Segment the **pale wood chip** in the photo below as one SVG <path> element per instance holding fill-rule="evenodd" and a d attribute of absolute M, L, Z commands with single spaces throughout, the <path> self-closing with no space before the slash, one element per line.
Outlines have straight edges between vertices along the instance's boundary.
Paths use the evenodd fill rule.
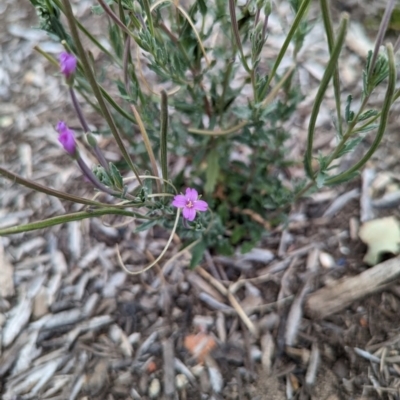
<path fill-rule="evenodd" d="M 185 375 L 191 383 L 191 384 L 195 385 L 196 383 L 196 379 L 195 377 L 187 366 L 179 359 L 175 357 L 174 360 L 174 368 L 180 373 Z"/>
<path fill-rule="evenodd" d="M 186 275 L 188 281 L 194 286 L 203 292 L 205 292 L 219 303 L 223 303 L 224 299 L 219 292 L 210 285 L 203 279 L 195 273 L 193 272 L 187 272 Z"/>
<path fill-rule="evenodd" d="M 34 252 L 36 250 L 40 249 L 44 247 L 46 243 L 46 240 L 42 237 L 38 237 L 31 239 L 22 243 L 19 247 L 14 250 L 14 256 L 17 261 L 18 261 L 26 254 Z"/>
<path fill-rule="evenodd" d="M 217 364 L 212 357 L 208 356 L 207 356 L 205 360 L 207 368 L 209 375 L 209 380 L 212 388 L 215 393 L 220 393 L 222 389 L 224 384 L 222 375 L 219 369 Z"/>
<path fill-rule="evenodd" d="M 75 261 L 81 258 L 82 248 L 82 242 L 83 244 L 81 229 L 81 221 L 72 221 L 67 224 L 68 230 L 68 247 L 71 257 Z"/>
<path fill-rule="evenodd" d="M 307 384 L 311 386 L 315 384 L 315 382 L 320 361 L 320 353 L 317 342 L 312 344 L 310 359 L 306 374 L 305 381 Z"/>
<path fill-rule="evenodd" d="M 52 329 L 56 328 L 75 323 L 81 320 L 83 317 L 81 310 L 76 308 L 71 310 L 63 311 L 56 314 L 52 314 L 47 320 L 44 324 L 43 329 Z"/>
<path fill-rule="evenodd" d="M 224 315 L 222 312 L 218 311 L 217 313 L 216 324 L 216 328 L 218 335 L 219 338 L 222 343 L 226 342 L 227 337 L 226 328 L 225 316 Z"/>
<path fill-rule="evenodd" d="M 352 200 L 359 197 L 360 192 L 359 189 L 353 189 L 341 195 L 335 199 L 325 212 L 324 211 L 323 217 L 332 217 L 334 216 L 341 210 Z"/>
<path fill-rule="evenodd" d="M 291 307 L 287 318 L 285 334 L 285 342 L 287 346 L 293 346 L 296 342 L 298 330 L 299 330 L 303 313 L 303 303 L 306 295 L 309 289 L 308 284 L 305 284 L 303 288 L 300 292 L 296 297 Z"/>
<path fill-rule="evenodd" d="M 270 332 L 267 331 L 261 338 L 261 352 L 262 350 L 261 360 L 262 364 L 267 375 L 271 374 L 272 362 L 274 355 L 275 349 L 275 345 L 274 340 Z"/>
<path fill-rule="evenodd" d="M 173 367 L 174 363 L 174 345 L 172 339 L 167 339 L 162 342 L 163 356 L 164 377 L 163 381 L 164 383 L 163 388 L 164 386 L 164 395 L 168 398 L 172 399 L 175 393 L 175 372 Z"/>
<path fill-rule="evenodd" d="M 360 218 L 361 222 L 365 222 L 374 219 L 375 215 L 372 203 L 371 194 L 371 186 L 373 181 L 375 177 L 375 171 L 370 168 L 366 168 L 362 173 L 362 187 L 360 201 Z"/>
<path fill-rule="evenodd" d="M 13 279 L 14 269 L 12 265 L 4 253 L 3 243 L 0 239 L 0 266 L 1 271 L 0 276 L 0 297 L 9 297 L 14 295 L 14 283 Z"/>
<path fill-rule="evenodd" d="M 10 311 L 8 319 L 3 329 L 2 339 L 2 343 L 4 347 L 8 347 L 21 332 L 25 326 L 28 322 L 32 312 L 32 298 L 25 297 L 20 299 L 17 305 L 12 309 Z"/>

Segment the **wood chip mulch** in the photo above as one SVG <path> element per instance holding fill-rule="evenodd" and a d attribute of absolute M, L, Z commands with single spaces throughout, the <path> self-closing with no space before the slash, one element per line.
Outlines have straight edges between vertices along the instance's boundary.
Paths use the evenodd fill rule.
<path fill-rule="evenodd" d="M 400 261 L 395 256 L 370 269 L 362 261 L 366 249 L 356 234 L 361 221 L 395 213 L 400 197 L 378 197 L 374 195 L 400 179 L 395 129 L 398 113 L 394 113 L 387 138 L 358 181 L 319 193 L 297 205 L 287 226 L 273 232 L 249 253 L 228 258 L 207 253 L 203 263 L 193 270 L 188 269 L 190 255 L 179 251 L 178 237 L 161 264 L 138 276 L 129 275 L 119 267 L 116 244 L 127 267 L 143 267 L 160 254 L 168 238 L 167 233 L 157 228 L 143 234 L 133 234 L 130 225 L 116 225 L 120 220 L 93 219 L 29 233 L 0 238 L 0 392 L 2 400 L 149 399 L 309 399 L 328 400 L 351 399 L 400 399 L 400 337 L 398 324 L 400 308 Z M 58 145 L 54 126 L 61 115 L 73 115 L 64 86 L 52 67 L 43 61 L 32 49 L 37 44 L 56 56 L 62 48 L 33 27 L 36 23 L 35 13 L 26 2 L 7 0 L 0 5 L 0 48 L 0 164 L 21 175 L 60 190 L 90 196 L 90 187 Z M 0 178 L 0 227 L 7 227 L 80 209 Z M 295 118 L 291 122 L 293 135 L 291 156 L 301 159 L 308 118 L 319 80 L 328 57 L 323 40 L 323 27 L 319 20 L 301 55 L 300 83 L 306 95 Z M 345 85 L 355 95 L 360 94 L 359 80 L 363 58 L 373 44 L 359 22 L 352 22 L 340 71 Z M 318 128 L 323 134 L 316 145 L 322 149 L 333 145 L 334 131 L 330 121 L 335 99 L 330 94 L 321 112 Z M 276 54 L 282 34 L 282 20 L 271 18 L 268 52 Z M 86 15 L 90 1 L 77 3 L 77 15 Z M 279 17 L 283 20 L 289 13 L 289 7 L 281 5 Z M 300 169 L 292 169 L 292 176 L 302 175 Z M 119 157 L 110 149 L 109 157 Z"/>

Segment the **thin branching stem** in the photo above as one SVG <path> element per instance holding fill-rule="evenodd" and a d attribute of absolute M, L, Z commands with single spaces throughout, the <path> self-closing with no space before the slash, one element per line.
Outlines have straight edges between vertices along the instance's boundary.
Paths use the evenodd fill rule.
<path fill-rule="evenodd" d="M 72 36 L 76 45 L 80 60 L 81 61 L 87 78 L 92 88 L 94 94 L 99 104 L 103 116 L 106 120 L 122 154 L 126 162 L 137 177 L 139 176 L 137 169 L 133 163 L 123 143 L 116 126 L 113 118 L 105 102 L 100 89 L 93 72 L 87 56 L 80 39 L 75 20 L 69 0 L 63 0 L 65 14 L 68 21 Z"/>

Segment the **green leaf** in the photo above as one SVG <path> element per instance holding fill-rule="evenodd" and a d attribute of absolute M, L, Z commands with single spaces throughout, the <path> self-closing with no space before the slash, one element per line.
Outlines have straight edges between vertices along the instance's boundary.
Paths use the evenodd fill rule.
<path fill-rule="evenodd" d="M 206 246 L 205 242 L 201 240 L 200 242 L 193 247 L 191 251 L 192 253 L 192 257 L 190 263 L 189 268 L 192 269 L 199 265 L 199 264 L 203 257 L 205 251 L 207 247 Z"/>
<path fill-rule="evenodd" d="M 352 122 L 352 121 L 354 118 L 354 113 L 352 110 L 351 112 L 352 95 L 348 95 L 346 103 L 345 114 L 345 119 L 347 123 Z"/>
<path fill-rule="evenodd" d="M 365 126 L 366 127 L 356 129 L 353 133 L 366 133 L 371 131 L 374 130 L 379 127 L 379 124 L 372 124 Z"/>
<path fill-rule="evenodd" d="M 161 221 L 157 220 L 150 220 L 145 222 L 139 226 L 134 230 L 135 233 L 140 232 L 147 230 L 156 225 Z"/>
<path fill-rule="evenodd" d="M 359 171 L 354 171 L 356 172 L 352 172 L 348 175 L 342 174 L 335 176 L 333 176 L 326 180 L 325 183 L 326 186 L 331 186 L 348 182 L 348 181 L 352 180 L 358 176 L 359 176 Z M 330 179 L 332 179 L 332 182 L 330 182 Z"/>
<path fill-rule="evenodd" d="M 336 158 L 339 158 L 345 154 L 350 152 L 354 150 L 363 139 L 363 137 L 356 137 L 346 142 L 343 148 L 338 154 Z"/>
<path fill-rule="evenodd" d="M 200 12 L 204 17 L 207 13 L 207 5 L 205 0 L 197 0 L 197 2 L 199 9 Z"/>
<path fill-rule="evenodd" d="M 329 176 L 325 173 L 321 172 L 319 172 L 316 178 L 316 184 L 318 188 L 322 188 L 324 186 L 326 179 Z"/>
<path fill-rule="evenodd" d="M 376 116 L 378 113 L 378 111 L 376 110 L 367 110 L 367 111 L 363 113 L 359 116 L 357 121 L 360 122 L 372 117 Z"/>
<path fill-rule="evenodd" d="M 99 180 L 102 183 L 106 186 L 109 187 L 113 187 L 113 182 L 111 178 L 107 172 L 103 167 L 99 165 L 98 165 L 93 167 L 93 172 L 95 175 Z"/>
<path fill-rule="evenodd" d="M 241 241 L 242 238 L 246 236 L 247 232 L 247 227 L 246 227 L 243 225 L 237 225 L 232 232 L 231 239 L 230 237 L 230 242 L 234 245 Z"/>
<path fill-rule="evenodd" d="M 217 150 L 218 149 L 214 149 L 208 154 L 207 158 L 206 181 L 206 183 L 204 189 L 207 194 L 212 193 L 214 190 L 219 174 L 220 170 L 219 161 L 219 154 Z"/>
<path fill-rule="evenodd" d="M 110 169 L 111 178 L 113 182 L 115 187 L 121 190 L 122 190 L 124 186 L 123 181 L 122 174 L 121 176 L 120 172 L 116 166 L 111 162 L 109 163 Z"/>

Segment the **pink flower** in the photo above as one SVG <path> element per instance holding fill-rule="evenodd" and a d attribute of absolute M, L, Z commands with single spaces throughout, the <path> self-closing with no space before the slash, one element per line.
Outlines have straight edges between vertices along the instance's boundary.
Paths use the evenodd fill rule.
<path fill-rule="evenodd" d="M 68 127 L 65 122 L 61 121 L 59 121 L 56 128 L 59 133 L 58 139 L 59 141 L 67 152 L 72 156 L 74 156 L 76 152 L 76 145 L 74 132 L 70 129 Z"/>
<path fill-rule="evenodd" d="M 77 61 L 76 57 L 72 54 L 66 52 L 62 52 L 59 57 L 60 66 L 60 70 L 62 74 L 64 74 L 66 78 L 68 78 L 74 73 L 75 73 L 77 65 Z"/>
<path fill-rule="evenodd" d="M 190 221 L 194 220 L 196 216 L 196 211 L 202 212 L 207 211 L 208 207 L 207 202 L 198 199 L 198 193 L 195 189 L 187 188 L 185 194 L 186 195 L 176 195 L 173 200 L 172 205 L 178 208 L 182 208 L 183 209 L 182 213 L 184 218 Z"/>

